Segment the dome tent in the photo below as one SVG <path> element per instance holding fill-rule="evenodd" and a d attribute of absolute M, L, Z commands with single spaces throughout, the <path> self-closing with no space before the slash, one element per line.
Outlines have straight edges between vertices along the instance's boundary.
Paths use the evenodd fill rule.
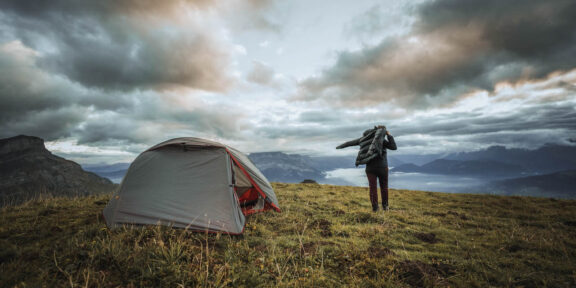
<path fill-rule="evenodd" d="M 243 153 L 233 148 L 220 143 L 193 137 L 185 137 L 168 140 L 150 148 L 139 155 L 130 166 L 119 189 L 115 192 L 103 212 L 108 227 L 113 228 L 128 224 L 157 224 L 194 230 L 235 234 L 242 234 L 245 223 L 245 215 L 272 209 L 281 212 L 273 189 L 267 179 Z"/>

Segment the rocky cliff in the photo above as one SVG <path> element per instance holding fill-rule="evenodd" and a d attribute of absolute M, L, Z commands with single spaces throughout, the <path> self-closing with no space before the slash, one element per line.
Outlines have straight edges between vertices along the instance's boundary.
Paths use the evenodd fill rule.
<path fill-rule="evenodd" d="M 38 196 L 78 196 L 112 191 L 115 187 L 111 181 L 89 172 L 84 171 L 79 164 L 54 155 L 45 148 L 43 139 L 36 137 L 19 135 L 15 137 L 0 139 L 0 206 L 19 203 Z"/>

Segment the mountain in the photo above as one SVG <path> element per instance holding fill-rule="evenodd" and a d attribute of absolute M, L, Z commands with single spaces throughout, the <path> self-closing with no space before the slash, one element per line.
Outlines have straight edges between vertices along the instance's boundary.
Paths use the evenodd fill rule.
<path fill-rule="evenodd" d="M 407 163 L 393 168 L 391 171 L 396 172 L 415 173 L 423 173 L 422 171 L 422 167 L 415 164 L 409 163 Z"/>
<path fill-rule="evenodd" d="M 392 163 L 389 165 L 396 167 L 401 165 L 401 164 L 405 164 L 410 163 L 417 165 L 423 165 L 432 161 L 439 159 L 441 159 L 449 155 L 451 155 L 447 153 L 443 153 L 445 154 L 435 154 L 413 155 L 403 155 L 393 156 L 393 157 L 402 162 L 400 165 L 392 165 Z M 388 156 L 390 161 L 391 156 Z"/>
<path fill-rule="evenodd" d="M 325 178 L 325 173 L 322 171 L 314 167 L 313 161 L 311 157 L 297 154 L 287 154 L 280 152 L 262 152 L 260 153 L 253 153 L 249 154 L 249 158 L 268 179 L 269 181 L 276 182 L 298 183 L 306 179 L 319 180 Z"/>
<path fill-rule="evenodd" d="M 483 188 L 494 194 L 503 195 L 543 196 L 563 198 L 576 198 L 576 170 L 566 170 L 549 174 L 510 179 L 491 182 L 488 186 Z"/>
<path fill-rule="evenodd" d="M 129 167 L 131 163 L 115 163 L 113 164 L 83 164 L 82 167 L 85 170 L 92 172 L 97 172 L 108 173 L 118 171 L 126 171 Z"/>
<path fill-rule="evenodd" d="M 309 162 L 309 164 L 314 168 L 324 172 L 337 169 L 346 168 L 355 168 L 354 162 L 355 163 L 356 156 L 311 156 Z"/>
<path fill-rule="evenodd" d="M 508 148 L 501 146 L 492 146 L 484 150 L 451 154 L 443 159 L 464 161 L 471 160 L 489 160 L 501 162 L 509 164 L 521 166 L 528 171 L 538 173 L 550 173 L 559 171 L 576 169 L 576 146 L 572 146 L 551 144 L 547 144 L 537 149 L 533 150 L 513 148 Z"/>
<path fill-rule="evenodd" d="M 11 138 L 0 139 L 0 182 L 0 205 L 16 204 L 40 195 L 63 196 L 79 196 L 112 191 L 116 187 L 110 180 L 100 177 L 96 174 L 84 171 L 79 164 L 54 155 L 45 148 L 43 139 L 36 137 L 19 135 Z"/>
<path fill-rule="evenodd" d="M 311 166 L 317 169 L 325 172 L 337 169 L 348 168 L 356 168 L 355 166 L 356 154 L 351 156 L 313 156 L 309 157 Z M 394 167 L 400 165 L 407 164 L 401 160 L 396 156 L 392 156 L 388 155 L 387 157 L 389 165 Z"/>
<path fill-rule="evenodd" d="M 120 183 L 125 175 L 131 163 L 116 163 L 112 164 L 86 164 L 82 165 L 82 168 L 87 171 L 94 173 L 102 177 L 108 178 L 115 183 Z"/>
<path fill-rule="evenodd" d="M 487 160 L 472 160 L 464 161 L 454 160 L 438 159 L 421 166 L 419 166 L 412 164 L 406 164 L 396 167 L 391 171 L 398 172 L 413 172 L 433 174 L 460 175 L 495 176 L 514 175 L 526 174 L 526 170 L 521 166 L 497 161 Z"/>

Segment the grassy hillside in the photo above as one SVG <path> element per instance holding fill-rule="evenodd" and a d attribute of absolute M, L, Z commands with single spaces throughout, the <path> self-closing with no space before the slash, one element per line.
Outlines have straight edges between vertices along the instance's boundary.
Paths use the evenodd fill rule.
<path fill-rule="evenodd" d="M 366 188 L 303 184 L 274 184 L 283 213 L 267 213 L 250 216 L 243 236 L 196 233 L 162 227 L 128 228 L 109 232 L 100 214 L 108 199 L 104 196 L 70 199 L 48 199 L 2 209 L 0 237 L 0 279 L 2 287 L 64 287 L 69 286 L 92 287 L 226 287 L 384 287 L 489 287 L 576 287 L 576 201 L 534 198 L 449 194 L 399 190 L 391 190 L 391 211 L 372 213 Z"/>

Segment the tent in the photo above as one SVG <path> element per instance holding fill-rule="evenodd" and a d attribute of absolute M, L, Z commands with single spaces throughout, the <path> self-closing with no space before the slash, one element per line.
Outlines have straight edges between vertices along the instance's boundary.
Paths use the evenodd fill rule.
<path fill-rule="evenodd" d="M 272 209 L 280 212 L 277 198 L 268 180 L 242 152 L 223 144 L 198 138 L 186 137 L 172 139 L 153 146 L 138 156 L 130 166 L 119 188 L 113 195 L 103 212 L 108 227 L 113 228 L 128 224 L 157 224 L 196 230 L 237 234 L 242 233 L 245 225 L 245 215 Z"/>

